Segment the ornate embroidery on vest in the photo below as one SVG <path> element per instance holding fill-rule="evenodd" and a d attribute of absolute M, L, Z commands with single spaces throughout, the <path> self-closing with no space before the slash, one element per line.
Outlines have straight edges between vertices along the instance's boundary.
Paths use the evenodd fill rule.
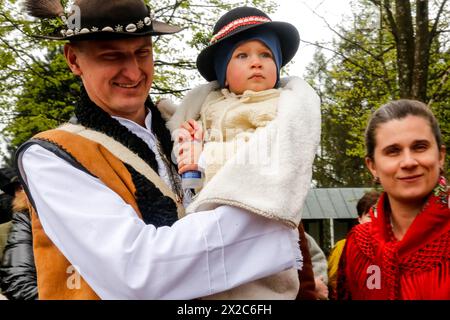
<path fill-rule="evenodd" d="M 147 144 L 91 101 L 83 87 L 80 95 L 80 99 L 77 104 L 75 109 L 76 121 L 80 124 L 86 127 L 106 134 L 115 140 L 121 143 L 141 158 L 156 172 L 158 172 L 158 164 L 154 154 Z M 136 188 L 136 192 L 135 197 L 145 223 L 152 224 L 156 226 L 169 225 L 173 224 L 177 218 L 177 211 L 175 203 L 169 198 L 164 196 L 154 185 L 130 166 L 125 165 L 132 176 L 133 182 Z M 159 148 L 162 152 L 162 157 L 170 159 L 170 155 L 172 147 L 170 132 L 165 128 L 164 121 L 159 112 L 153 105 L 150 99 L 147 99 L 146 105 L 152 113 L 152 130 L 159 141 Z M 175 193 L 182 199 L 182 192 L 175 166 L 168 161 L 165 164 L 169 174 Z"/>

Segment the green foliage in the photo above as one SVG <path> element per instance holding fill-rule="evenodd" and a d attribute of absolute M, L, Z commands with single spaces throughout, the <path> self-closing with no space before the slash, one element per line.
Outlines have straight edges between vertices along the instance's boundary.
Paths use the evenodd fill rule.
<path fill-rule="evenodd" d="M 69 120 L 74 108 L 75 98 L 80 89 L 79 81 L 71 74 L 59 49 L 47 53 L 46 57 L 48 60 L 43 70 L 41 66 L 36 66 L 33 72 L 24 75 L 24 82 L 21 93 L 17 97 L 17 102 L 15 108 L 14 124 L 7 127 L 8 132 L 12 135 L 12 145 L 18 145 L 30 138 L 33 135 L 43 130 L 56 127 L 61 123 Z"/>
<path fill-rule="evenodd" d="M 313 63 L 308 67 L 306 78 L 320 94 L 322 101 L 322 130 L 321 149 L 314 166 L 314 180 L 319 187 L 349 187 L 371 185 L 371 178 L 364 164 L 365 149 L 364 144 L 364 132 L 369 116 L 380 106 L 391 100 L 399 98 L 398 74 L 395 38 L 380 16 L 380 9 L 369 1 L 354 1 L 354 12 L 348 25 L 340 25 L 337 31 L 340 36 L 333 44 L 333 56 L 326 55 L 322 49 L 317 50 Z M 440 123 L 446 145 L 450 147 L 450 63 L 448 35 L 443 34 L 435 38 L 431 50 L 428 87 L 429 102 Z M 448 29 L 450 21 L 448 16 L 442 15 L 441 29 Z"/>

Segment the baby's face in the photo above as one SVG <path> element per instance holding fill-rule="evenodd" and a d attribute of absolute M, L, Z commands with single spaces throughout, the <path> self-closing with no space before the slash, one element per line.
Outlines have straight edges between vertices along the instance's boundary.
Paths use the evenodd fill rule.
<path fill-rule="evenodd" d="M 245 90 L 260 91 L 274 88 L 277 80 L 277 68 L 271 50 L 261 42 L 257 40 L 253 40 L 242 43 L 234 51 L 227 67 L 226 78 L 226 84 L 229 88 L 230 91 L 236 94 L 242 94 Z"/>

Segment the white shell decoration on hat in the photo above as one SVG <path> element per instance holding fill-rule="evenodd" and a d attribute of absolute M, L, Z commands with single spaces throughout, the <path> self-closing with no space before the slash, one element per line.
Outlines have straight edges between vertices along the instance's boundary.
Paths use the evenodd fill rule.
<path fill-rule="evenodd" d="M 137 30 L 137 26 L 134 24 L 130 24 L 128 25 L 127 25 L 125 30 L 128 32 L 132 33 L 136 31 Z"/>
<path fill-rule="evenodd" d="M 116 25 L 114 28 L 110 26 L 106 26 L 100 29 L 100 28 L 95 26 L 90 28 L 91 29 L 86 28 L 80 29 L 82 30 L 76 29 L 64 29 L 59 32 L 64 36 L 69 37 L 78 34 L 87 34 L 93 32 L 100 32 L 98 31 L 107 32 L 118 32 L 122 33 L 125 32 L 129 33 L 133 33 L 140 29 L 144 28 L 146 26 L 151 26 L 152 22 L 152 18 L 150 18 L 154 15 L 150 12 L 150 16 L 144 17 L 144 19 L 140 20 L 135 23 L 130 23 L 125 27 L 122 25 Z"/>

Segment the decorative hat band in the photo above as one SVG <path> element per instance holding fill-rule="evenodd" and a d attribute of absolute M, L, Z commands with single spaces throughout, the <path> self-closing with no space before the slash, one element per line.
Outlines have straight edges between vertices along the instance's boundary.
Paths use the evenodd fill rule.
<path fill-rule="evenodd" d="M 152 14 L 149 15 L 134 23 L 130 23 L 125 26 L 125 25 L 118 24 L 114 26 L 107 26 L 101 27 L 97 26 L 93 26 L 89 28 L 80 28 L 78 23 L 70 23 L 64 15 L 60 17 L 66 25 L 67 29 L 62 29 L 60 32 L 63 37 L 68 37 L 80 34 L 85 34 L 93 32 L 108 32 L 133 33 L 146 27 L 150 27 L 152 23 Z"/>
<path fill-rule="evenodd" d="M 231 32 L 239 27 L 247 25 L 251 25 L 260 24 L 266 22 L 271 22 L 271 19 L 265 17 L 259 16 L 251 16 L 249 17 L 241 18 L 233 21 L 226 25 L 221 29 L 211 38 L 210 43 L 211 44 L 213 44 L 230 33 Z"/>

